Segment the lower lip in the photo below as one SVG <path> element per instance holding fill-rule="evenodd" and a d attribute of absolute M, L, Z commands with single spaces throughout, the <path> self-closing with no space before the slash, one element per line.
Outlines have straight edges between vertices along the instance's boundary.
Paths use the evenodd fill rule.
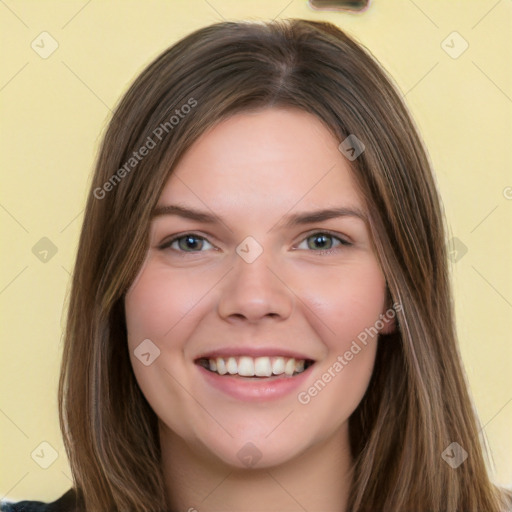
<path fill-rule="evenodd" d="M 214 372 L 212 372 L 197 364 L 197 366 L 200 372 L 204 377 L 208 384 L 220 391 L 238 400 L 249 401 L 267 401 L 281 398 L 291 393 L 302 385 L 308 377 L 311 369 L 314 365 L 312 365 L 301 373 L 293 377 L 275 377 L 271 379 L 263 378 L 255 379 L 231 376 L 226 375 L 222 376 Z"/>

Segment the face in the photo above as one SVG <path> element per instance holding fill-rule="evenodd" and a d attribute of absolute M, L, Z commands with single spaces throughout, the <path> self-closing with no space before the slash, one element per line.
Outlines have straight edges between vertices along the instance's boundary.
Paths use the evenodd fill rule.
<path fill-rule="evenodd" d="M 364 203 L 352 177 L 349 163 L 338 149 L 339 143 L 317 117 L 299 110 L 267 109 L 256 112 L 243 112 L 221 122 L 195 142 L 178 165 L 163 189 L 150 228 L 148 258 L 126 296 L 125 305 L 130 357 L 138 384 L 159 419 L 161 436 L 184 443 L 197 457 L 242 467 L 257 459 L 259 467 L 281 464 L 347 432 L 348 419 L 362 399 L 372 373 L 379 332 L 389 332 L 393 326 L 387 317 L 386 284 L 371 242 Z"/>

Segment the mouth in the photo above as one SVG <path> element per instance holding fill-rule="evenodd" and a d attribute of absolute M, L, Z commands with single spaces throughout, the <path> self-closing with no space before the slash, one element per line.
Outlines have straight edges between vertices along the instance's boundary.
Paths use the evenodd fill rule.
<path fill-rule="evenodd" d="M 286 377 L 292 378 L 301 374 L 314 364 L 314 361 L 309 359 L 297 359 L 292 357 L 278 356 L 262 356 L 258 357 L 244 356 L 227 356 L 229 357 L 201 358 L 197 359 L 194 363 L 219 376 L 238 377 L 250 380 L 271 380 Z"/>

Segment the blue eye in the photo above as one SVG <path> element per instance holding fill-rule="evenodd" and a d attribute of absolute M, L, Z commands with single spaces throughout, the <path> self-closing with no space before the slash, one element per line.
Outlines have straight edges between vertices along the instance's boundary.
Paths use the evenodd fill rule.
<path fill-rule="evenodd" d="M 311 249 L 318 252 L 332 249 L 336 247 L 343 246 L 350 246 L 351 244 L 345 240 L 332 234 L 325 232 L 316 232 L 306 238 L 297 248 L 302 249 Z M 306 242 L 307 247 L 300 247 Z"/>
<path fill-rule="evenodd" d="M 176 237 L 165 243 L 160 246 L 161 250 L 162 249 L 170 248 L 182 252 L 201 252 L 201 250 L 205 248 L 205 244 L 208 244 L 210 249 L 213 247 L 205 238 L 195 234 L 191 233 L 187 233 L 187 234 Z"/>
<path fill-rule="evenodd" d="M 186 233 L 186 234 L 175 237 L 159 246 L 160 249 L 172 249 L 177 252 L 186 253 L 196 253 L 203 252 L 214 247 L 207 239 L 199 235 L 192 233 Z M 343 246 L 349 246 L 353 244 L 339 237 L 329 233 L 320 231 L 312 234 L 305 238 L 296 248 L 299 249 L 312 250 L 316 252 L 328 251 Z"/>

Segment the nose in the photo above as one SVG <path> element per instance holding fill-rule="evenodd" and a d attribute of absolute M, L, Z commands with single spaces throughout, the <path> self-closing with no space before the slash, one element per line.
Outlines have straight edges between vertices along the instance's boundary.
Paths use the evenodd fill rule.
<path fill-rule="evenodd" d="M 229 273 L 222 289 L 218 305 L 218 313 L 222 318 L 231 322 L 238 322 L 243 321 L 256 324 L 266 318 L 272 318 L 277 321 L 284 320 L 290 316 L 294 306 L 294 297 L 293 293 L 284 280 L 277 275 L 276 266 L 271 263 L 265 252 L 252 263 L 248 263 L 239 257 L 236 258 L 233 270 Z"/>

